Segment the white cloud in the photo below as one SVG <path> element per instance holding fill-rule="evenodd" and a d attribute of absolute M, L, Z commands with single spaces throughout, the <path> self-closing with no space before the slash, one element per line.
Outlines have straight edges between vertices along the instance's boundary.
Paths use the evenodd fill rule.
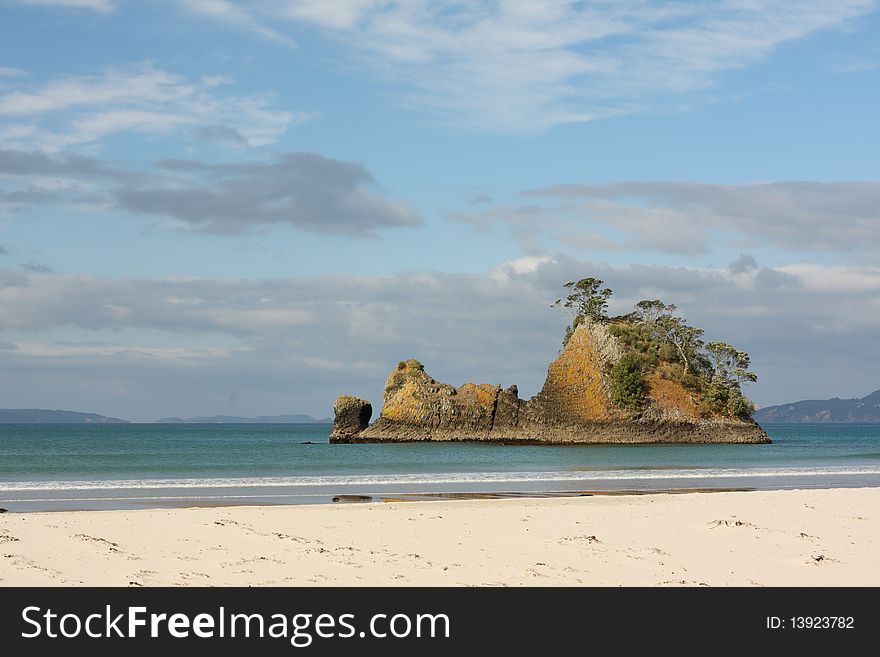
<path fill-rule="evenodd" d="M 361 64 L 383 78 L 405 85 L 400 104 L 436 115 L 439 120 L 459 127 L 498 132 L 534 132 L 562 123 L 579 122 L 643 109 L 667 102 L 670 98 L 711 88 L 723 72 L 748 66 L 764 60 L 781 44 L 807 37 L 821 30 L 837 28 L 878 8 L 876 0 L 812 0 L 796 3 L 761 0 L 734 3 L 727 0 L 643 2 L 639 0 L 568 2 L 551 0 L 463 2 L 459 0 L 426 3 L 403 0 L 269 0 L 261 2 L 188 0 L 186 6 L 203 15 L 213 12 L 226 22 L 254 32 L 253 24 L 281 30 L 286 18 L 290 30 L 302 25 L 315 27 L 349 47 Z"/>
<path fill-rule="evenodd" d="M 279 109 L 271 95 L 236 95 L 231 80 L 219 77 L 206 77 L 191 81 L 149 64 L 127 69 L 111 69 L 96 75 L 60 77 L 41 84 L 22 84 L 17 88 L 0 93 L 0 121 L 0 147 L 52 151 L 95 143 L 110 135 L 127 132 L 161 136 L 183 129 L 192 131 L 194 137 L 205 127 L 227 128 L 241 135 L 244 145 L 257 146 L 275 143 L 289 127 L 308 119 L 308 115 Z"/>
<path fill-rule="evenodd" d="M 150 346 L 129 347 L 120 345 L 63 342 L 58 343 L 17 342 L 12 345 L 18 354 L 39 357 L 84 358 L 82 357 L 99 358 L 103 357 L 114 358 L 122 357 L 133 360 L 143 360 L 164 361 L 178 365 L 183 361 L 195 361 L 207 359 L 228 358 L 235 354 L 235 349 L 225 348 L 156 347 Z"/>
<path fill-rule="evenodd" d="M 110 13 L 116 9 L 117 2 L 114 0 L 12 0 L 15 4 L 31 6 L 60 7 L 59 8 L 92 10 L 101 13 Z"/>
<path fill-rule="evenodd" d="M 165 112 L 155 112 L 144 110 L 125 109 L 99 112 L 83 118 L 72 121 L 71 125 L 78 140 L 97 141 L 106 136 L 121 132 L 136 132 L 148 134 L 165 134 L 185 125 L 193 124 L 193 118 Z"/>
<path fill-rule="evenodd" d="M 147 103 L 165 104 L 192 95 L 197 89 L 182 84 L 182 80 L 177 76 L 149 65 L 145 65 L 134 71 L 110 70 L 101 75 L 61 77 L 29 91 L 8 92 L 0 96 L 0 115 L 11 116 L 23 116 L 112 104 Z"/>
<path fill-rule="evenodd" d="M 388 4 L 385 0 L 335 0 L 331 3 L 324 0 L 281 1 L 279 10 L 282 15 L 288 18 L 310 22 L 324 27 L 338 29 L 347 29 L 355 27 L 368 12 L 375 9 L 379 9 Z"/>
<path fill-rule="evenodd" d="M 10 67 L 0 66 L 0 78 L 5 77 L 18 77 L 26 74 L 25 70 Z"/>
<path fill-rule="evenodd" d="M 248 10 L 247 5 L 241 6 L 229 0 L 180 0 L 182 4 L 189 12 L 221 23 L 233 28 L 249 31 L 271 41 L 291 46 L 295 44 L 293 39 L 263 24 L 254 18 Z"/>
<path fill-rule="evenodd" d="M 548 256 L 526 256 L 500 263 L 490 270 L 489 275 L 491 279 L 503 284 L 509 281 L 512 275 L 523 274 L 536 272 L 540 266 L 554 261 L 552 257 Z"/>
<path fill-rule="evenodd" d="M 780 267 L 781 271 L 792 275 L 803 281 L 805 285 L 811 289 L 824 293 L 856 293 L 880 293 L 880 268 L 874 267 L 862 267 L 862 268 L 842 266 L 832 268 L 808 263 L 797 263 Z"/>
<path fill-rule="evenodd" d="M 714 184 L 666 181 L 604 183 L 600 184 L 572 184 L 555 186 L 523 192 L 533 203 L 525 205 L 497 205 L 485 210 L 453 213 L 450 217 L 484 232 L 496 225 L 505 227 L 527 253 L 547 249 L 546 240 L 600 251 L 644 250 L 687 255 L 711 252 L 712 247 L 771 247 L 794 252 L 854 253 L 877 254 L 880 248 L 875 237 L 880 229 L 880 181 L 846 182 L 790 181 L 748 184 Z"/>

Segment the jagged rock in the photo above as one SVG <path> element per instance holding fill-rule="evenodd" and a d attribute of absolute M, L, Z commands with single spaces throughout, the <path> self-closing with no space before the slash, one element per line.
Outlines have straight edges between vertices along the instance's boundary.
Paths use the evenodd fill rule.
<path fill-rule="evenodd" d="M 384 404 L 381 415 L 374 426 L 361 433 L 358 439 L 376 427 L 375 432 L 396 427 L 412 435 L 412 439 L 431 439 L 432 435 L 450 433 L 487 438 L 493 424 L 496 402 L 501 386 L 465 384 L 458 388 L 438 382 L 427 374 L 419 361 L 412 359 L 400 363 L 387 379 L 383 394 Z"/>
<path fill-rule="evenodd" d="M 695 404 L 688 404 L 690 393 L 673 380 L 651 380 L 650 406 L 641 412 L 620 410 L 612 405 L 607 373 L 624 352 L 614 337 L 601 324 L 581 324 L 571 337 L 559 357 L 550 364 L 543 389 L 528 401 L 519 399 L 517 386 L 513 385 L 503 390 L 500 385 L 467 383 L 457 388 L 434 380 L 417 360 L 402 361 L 387 379 L 383 394 L 384 405 L 379 418 L 369 427 L 359 414 L 358 421 L 353 420 L 355 410 L 369 404 L 363 400 L 341 397 L 333 408 L 337 414 L 330 442 L 379 442 L 437 440 L 486 441 L 520 443 L 764 443 L 770 441 L 761 427 L 753 421 L 714 417 L 701 417 Z"/>
<path fill-rule="evenodd" d="M 331 442 L 343 442 L 367 428 L 372 415 L 372 407 L 370 402 L 353 396 L 343 395 L 336 400 L 333 407 L 335 418 L 331 432 Z"/>
<path fill-rule="evenodd" d="M 500 391 L 497 398 L 494 422 L 492 427 L 516 427 L 519 422 L 519 416 L 523 402 L 518 397 L 518 389 L 516 385 L 512 385 L 505 389 Z"/>

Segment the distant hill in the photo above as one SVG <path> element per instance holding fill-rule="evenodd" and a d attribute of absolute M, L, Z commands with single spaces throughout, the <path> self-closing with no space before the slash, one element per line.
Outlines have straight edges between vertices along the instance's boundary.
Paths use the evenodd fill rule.
<path fill-rule="evenodd" d="M 759 422 L 818 423 L 880 423 L 880 390 L 878 390 L 861 399 L 844 399 L 836 398 L 825 400 L 807 400 L 786 404 L 761 408 L 754 413 L 754 418 Z"/>
<path fill-rule="evenodd" d="M 0 409 L 0 424 L 126 424 L 127 420 L 95 414 L 60 410 L 32 409 Z"/>
<path fill-rule="evenodd" d="M 315 423 L 331 423 L 330 418 L 318 420 L 308 415 L 300 414 L 289 415 L 245 417 L 221 415 L 217 416 L 200 416 L 189 418 L 177 418 L 173 417 L 158 419 L 156 423 L 177 424 L 256 424 L 263 423 L 292 424 Z"/>

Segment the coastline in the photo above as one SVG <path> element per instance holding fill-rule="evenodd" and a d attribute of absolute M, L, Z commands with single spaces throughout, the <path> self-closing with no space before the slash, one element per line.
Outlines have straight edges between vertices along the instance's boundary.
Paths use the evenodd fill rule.
<path fill-rule="evenodd" d="M 586 497 L 527 497 L 427 501 L 417 504 L 389 503 L 228 507 L 0 514 L 0 585 L 99 585 L 122 586 L 179 585 L 609 585 L 771 585 L 880 585 L 876 556 L 880 545 L 880 487 L 670 494 L 599 494 Z"/>
<path fill-rule="evenodd" d="M 485 499 L 575 497 L 598 495 L 631 495 L 693 492 L 762 491 L 801 489 L 868 488 L 880 486 L 880 470 L 876 467 L 828 467 L 824 469 L 809 468 L 719 469 L 689 469 L 678 467 L 648 467 L 629 469 L 549 471 L 418 473 L 393 475 L 261 477 L 80 481 L 29 481 L 0 483 L 0 507 L 14 513 L 126 510 L 251 506 L 316 505 L 347 501 L 376 502 L 457 499 Z"/>

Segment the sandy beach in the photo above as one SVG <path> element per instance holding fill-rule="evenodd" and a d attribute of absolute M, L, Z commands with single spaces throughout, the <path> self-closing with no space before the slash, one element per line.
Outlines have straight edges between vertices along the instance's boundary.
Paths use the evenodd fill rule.
<path fill-rule="evenodd" d="M 0 515 L 0 585 L 222 586 L 227 585 L 683 585 L 687 586 L 768 585 L 880 585 L 880 488 L 601 496 L 589 497 L 294 506 L 197 508 L 162 510 L 8 513 Z"/>

